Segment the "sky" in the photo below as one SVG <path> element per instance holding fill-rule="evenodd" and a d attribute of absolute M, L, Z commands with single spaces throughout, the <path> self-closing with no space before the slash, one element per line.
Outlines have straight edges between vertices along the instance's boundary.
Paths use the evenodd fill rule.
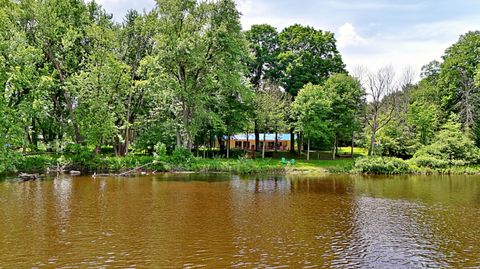
<path fill-rule="evenodd" d="M 480 0 L 474 0 L 363 0 L 235 0 L 238 8 L 242 14 L 241 21 L 244 30 L 248 30 L 254 24 L 267 23 L 275 27 L 280 31 L 287 26 L 297 23 L 311 26 L 324 31 L 334 32 L 338 48 L 349 71 L 353 71 L 359 66 L 363 66 L 371 70 L 375 70 L 383 66 L 391 65 L 399 72 L 405 68 L 412 68 L 419 75 L 421 67 L 433 60 L 440 60 L 445 50 L 451 45 L 457 41 L 460 35 L 472 30 L 480 30 Z M 135 9 L 140 11 L 152 9 L 156 3 L 152 0 L 97 0 L 108 12 L 113 13 L 116 21 L 121 21 L 128 9 Z"/>

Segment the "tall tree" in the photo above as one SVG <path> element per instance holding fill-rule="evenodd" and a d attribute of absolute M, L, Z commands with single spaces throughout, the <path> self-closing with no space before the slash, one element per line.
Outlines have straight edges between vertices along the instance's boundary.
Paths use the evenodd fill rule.
<path fill-rule="evenodd" d="M 320 85 L 324 83 L 331 74 L 338 73 L 346 73 L 344 64 L 336 46 L 336 42 L 333 33 L 317 30 L 311 27 L 296 24 L 286 28 L 280 33 L 279 38 L 280 53 L 279 56 L 279 67 L 282 73 L 281 78 L 286 90 L 295 98 L 302 87 L 309 83 Z M 294 138 L 292 128 L 291 142 L 292 146 L 291 151 L 294 152 Z"/>
<path fill-rule="evenodd" d="M 295 121 L 296 119 L 295 126 L 296 130 L 302 132 L 307 139 L 308 148 L 307 153 L 307 160 L 310 160 L 310 146 L 311 140 L 315 140 L 330 141 L 334 135 L 334 129 L 329 119 L 331 114 L 332 106 L 332 101 L 334 98 L 335 93 L 330 91 L 325 90 L 322 86 L 310 84 L 308 84 L 300 90 L 297 97 L 292 105 L 292 111 Z"/>
<path fill-rule="evenodd" d="M 123 62 L 129 66 L 129 75 L 131 83 L 127 93 L 124 98 L 125 110 L 124 120 L 119 121 L 122 123 L 120 134 L 115 144 L 116 152 L 120 155 L 127 155 L 129 151 L 129 146 L 136 131 L 135 127 L 142 124 L 137 122 L 140 117 L 147 116 L 151 107 L 150 103 L 153 99 L 152 92 L 152 87 L 148 87 L 146 81 L 146 69 L 149 67 L 142 68 L 142 62 L 146 60 L 149 55 L 151 55 L 154 44 L 154 36 L 156 32 L 156 15 L 153 11 L 142 15 L 134 10 L 130 10 L 127 14 L 120 30 L 119 37 L 120 57 Z"/>
<path fill-rule="evenodd" d="M 69 78 L 66 83 L 67 88 L 76 96 L 76 106 L 75 115 L 77 116 L 82 136 L 88 144 L 96 146 L 98 151 L 102 145 L 106 142 L 113 144 L 114 140 L 120 135 L 119 129 L 124 125 L 126 120 L 124 117 L 126 108 L 125 104 L 121 102 L 127 94 L 131 86 L 131 79 L 129 75 L 129 66 L 121 61 L 116 50 L 118 42 L 118 33 L 117 28 L 113 26 L 109 18 L 105 17 L 97 24 L 93 24 L 87 29 L 86 33 L 90 40 L 92 52 L 88 56 L 84 63 L 83 69 Z"/>
<path fill-rule="evenodd" d="M 239 15 L 232 0 L 211 1 L 177 0 L 157 0 L 158 21 L 158 33 L 155 38 L 156 42 L 154 50 L 156 64 L 159 72 L 157 76 L 170 94 L 173 112 L 177 125 L 177 147 L 191 148 L 195 137 L 202 125 L 208 121 L 209 111 L 208 106 L 220 99 L 217 95 L 224 93 L 218 89 L 234 91 L 244 88 L 241 84 L 243 75 L 241 59 L 246 51 L 246 43 L 241 30 Z"/>
<path fill-rule="evenodd" d="M 339 140 L 348 141 L 352 141 L 352 151 L 353 149 L 353 139 L 354 133 L 360 129 L 361 125 L 359 120 L 364 106 L 364 101 L 363 99 L 365 94 L 358 80 L 345 74 L 333 74 L 326 82 L 324 86 L 324 90 L 333 94 L 332 107 L 330 118 L 334 131 L 332 154 L 333 158 L 335 158 Z"/>
<path fill-rule="evenodd" d="M 258 123 L 259 128 L 263 133 L 262 158 L 265 158 L 266 140 L 266 134 L 273 131 L 276 133 L 286 127 L 286 121 L 287 115 L 286 110 L 289 104 L 290 100 L 288 93 L 284 92 L 277 84 L 272 83 L 268 84 L 265 84 L 260 91 L 256 94 L 255 99 L 256 122 Z"/>
<path fill-rule="evenodd" d="M 480 31 L 469 32 L 461 36 L 458 42 L 454 44 L 446 50 L 438 79 L 438 86 L 442 96 L 442 107 L 444 111 L 458 113 L 460 117 L 460 121 L 464 129 L 470 130 L 478 120 L 478 110 L 480 98 L 480 88 L 475 84 L 474 77 L 480 62 L 480 55 L 477 50 L 480 46 Z"/>
<path fill-rule="evenodd" d="M 391 66 L 381 67 L 376 73 L 364 71 L 364 75 L 360 74 L 360 81 L 362 81 L 369 99 L 368 101 L 366 115 L 366 123 L 368 124 L 370 135 L 370 155 L 375 155 L 376 133 L 383 128 L 393 120 L 399 110 L 398 111 L 399 104 L 408 104 L 408 101 L 402 99 L 396 93 L 410 85 L 413 78 L 411 73 L 408 70 L 402 77 L 398 78 Z"/>
<path fill-rule="evenodd" d="M 279 78 L 278 69 L 278 65 L 279 43 L 277 30 L 273 27 L 267 24 L 262 24 L 260 25 L 253 25 L 250 30 L 245 33 L 245 35 L 249 45 L 250 55 L 247 59 L 248 74 L 247 75 L 255 92 L 259 92 L 265 83 L 274 83 Z M 259 143 L 260 142 L 258 121 L 254 121 L 255 143 L 255 149 L 259 151 Z"/>
<path fill-rule="evenodd" d="M 79 142 L 83 140 L 81 136 L 78 121 L 75 117 L 75 98 L 65 84 L 68 78 L 80 70 L 90 50 L 90 44 L 86 30 L 91 25 L 95 18 L 94 16 L 99 6 L 93 2 L 89 3 L 88 6 L 82 1 L 77 0 L 73 1 L 53 0 L 40 1 L 40 0 L 25 0 L 20 2 L 23 13 L 21 21 L 31 43 L 42 50 L 47 63 L 54 71 L 54 77 L 58 82 L 53 95 L 54 101 L 59 114 L 63 114 L 62 108 L 66 107 L 67 117 L 68 120 L 64 120 L 64 126 L 70 122 L 74 141 Z"/>

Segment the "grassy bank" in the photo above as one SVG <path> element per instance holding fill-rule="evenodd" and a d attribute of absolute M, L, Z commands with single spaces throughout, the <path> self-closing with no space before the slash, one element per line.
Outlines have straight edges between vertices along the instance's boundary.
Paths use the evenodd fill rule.
<path fill-rule="evenodd" d="M 295 160 L 294 164 L 290 164 L 290 159 L 282 163 L 281 158 L 251 159 L 236 158 L 228 159 L 219 158 L 207 159 L 191 157 L 187 158 L 172 157 L 157 159 L 152 156 L 143 156 L 133 155 L 125 157 L 117 157 L 106 155 L 87 156 L 75 155 L 46 155 L 25 156 L 18 159 L 14 168 L 6 173 L 13 175 L 20 172 L 33 173 L 43 173 L 49 170 L 54 170 L 60 167 L 64 167 L 66 171 L 73 170 L 78 170 L 84 173 L 119 173 L 142 167 L 141 171 L 173 172 L 178 171 L 205 172 L 228 172 L 240 174 L 267 173 L 308 174 L 345 173 L 358 174 L 480 174 L 480 165 L 449 166 L 440 168 L 426 167 L 418 167 L 412 162 L 394 158 L 383 157 L 371 158 L 359 158 L 353 159 L 345 158 L 334 160 L 307 160 L 300 158 Z"/>
<path fill-rule="evenodd" d="M 226 159 L 216 158 L 212 159 L 192 158 L 177 160 L 173 158 L 168 158 L 160 160 L 156 159 L 152 156 L 134 156 L 120 157 L 97 155 L 86 158 L 76 155 L 69 156 L 61 155 L 36 155 L 22 157 L 16 162 L 15 169 L 7 172 L 10 174 L 21 172 L 32 173 L 41 173 L 62 167 L 66 170 L 78 170 L 87 173 L 114 173 L 127 171 L 142 166 L 147 165 L 141 169 L 147 171 L 169 172 L 176 171 L 209 172 L 229 172 L 242 174 L 257 173 L 315 173 L 348 172 L 354 164 L 353 159 L 327 160 L 316 160 L 308 161 L 300 159 L 296 160 L 292 166 L 289 158 L 286 163 L 282 163 L 281 159 L 274 158 L 258 159 Z"/>

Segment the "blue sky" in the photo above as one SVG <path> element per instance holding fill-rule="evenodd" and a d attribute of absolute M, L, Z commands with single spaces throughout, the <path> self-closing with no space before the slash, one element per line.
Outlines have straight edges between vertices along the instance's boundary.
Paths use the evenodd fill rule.
<path fill-rule="evenodd" d="M 338 1 L 330 0 L 236 0 L 239 9 L 243 15 L 241 20 L 244 29 L 249 29 L 252 24 L 268 23 L 276 27 L 280 30 L 289 25 L 296 23 L 307 25 L 326 31 L 334 32 L 340 52 L 349 70 L 353 70 L 359 65 L 374 69 L 386 65 L 393 65 L 396 70 L 400 70 L 406 67 L 412 67 L 418 74 L 422 65 L 426 64 L 432 60 L 440 58 L 447 47 L 458 40 L 460 35 L 470 30 L 480 30 L 480 0 L 458 0 L 454 1 L 442 0 L 419 1 L 411 0 L 398 1 L 392 0 L 365 0 L 361 1 L 349 0 Z M 128 9 L 147 10 L 152 9 L 156 3 L 152 0 L 97 0 L 109 12 L 113 13 L 116 20 L 120 22 Z"/>

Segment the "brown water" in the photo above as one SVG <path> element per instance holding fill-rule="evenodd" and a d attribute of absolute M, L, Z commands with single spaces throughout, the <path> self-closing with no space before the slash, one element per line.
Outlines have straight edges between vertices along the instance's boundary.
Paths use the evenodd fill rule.
<path fill-rule="evenodd" d="M 327 268 L 357 268 L 480 267 L 480 177 L 404 177 L 374 178 L 339 176 L 298 178 L 250 177 L 243 178 L 227 175 L 196 175 L 192 174 L 129 178 L 117 178 L 63 177 L 41 181 L 20 183 L 9 181 L 0 182 L 0 268 L 222 268 L 229 267 L 252 268 L 256 267 Z"/>

